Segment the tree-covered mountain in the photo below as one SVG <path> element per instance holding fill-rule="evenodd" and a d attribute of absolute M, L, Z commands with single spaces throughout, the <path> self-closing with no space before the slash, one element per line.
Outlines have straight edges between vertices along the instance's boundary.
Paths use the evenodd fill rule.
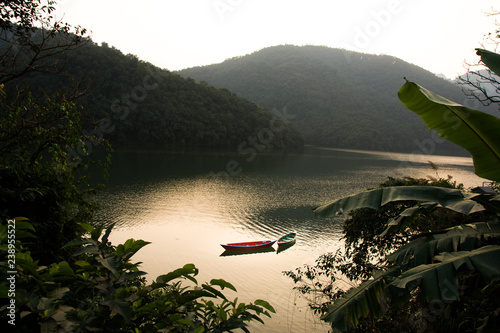
<path fill-rule="evenodd" d="M 206 84 L 199 84 L 194 81 L 140 60 L 134 55 L 125 55 L 120 51 L 104 43 L 100 46 L 90 41 L 84 45 L 60 56 L 60 62 L 64 64 L 65 69 L 62 74 L 54 75 L 35 73 L 26 76 L 22 81 L 29 85 L 31 90 L 46 93 L 82 94 L 74 100 L 81 108 L 85 125 L 83 130 L 107 138 L 117 147 L 133 145 L 181 148 L 188 147 L 236 148 L 250 137 L 257 137 L 264 130 L 267 136 L 258 142 L 261 148 L 263 143 L 268 149 L 281 150 L 294 149 L 303 146 L 303 139 L 295 128 L 289 125 L 287 119 L 282 115 L 263 109 L 225 89 L 218 89 Z M 6 85 L 7 93 L 13 88 Z M 270 128 L 279 129 L 269 133 Z"/>
<path fill-rule="evenodd" d="M 286 107 L 288 114 L 294 116 L 293 122 L 304 136 L 307 144 L 321 145 L 342 148 L 352 148 L 391 151 L 419 151 L 422 143 L 434 137 L 415 114 L 406 109 L 397 98 L 397 92 L 404 83 L 404 77 L 419 82 L 425 87 L 459 103 L 465 103 L 465 97 L 460 87 L 430 72 L 392 56 L 364 54 L 350 51 L 319 46 L 304 46 L 282 45 L 263 49 L 249 55 L 229 59 L 219 64 L 190 68 L 178 72 L 182 75 L 221 88 L 225 88 L 266 108 L 282 110 Z M 437 139 L 439 143 L 434 152 L 461 152 L 461 149 Z"/>

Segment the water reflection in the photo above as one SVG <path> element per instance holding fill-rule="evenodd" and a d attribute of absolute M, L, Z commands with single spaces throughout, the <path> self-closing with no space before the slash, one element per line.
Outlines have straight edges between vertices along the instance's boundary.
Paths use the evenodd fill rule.
<path fill-rule="evenodd" d="M 294 245 L 295 245 L 296 241 L 292 241 L 294 242 L 284 244 L 279 246 L 277 250 L 277 254 L 281 253 L 281 252 L 285 251 Z"/>
<path fill-rule="evenodd" d="M 225 169 L 226 162 L 237 157 L 232 155 L 186 154 L 169 154 L 162 152 L 137 152 L 115 153 L 109 185 L 99 198 L 103 208 L 97 219 L 99 223 L 117 223 L 110 239 L 115 245 L 129 238 L 142 239 L 153 242 L 138 253 L 134 259 L 143 262 L 142 270 L 149 273 L 148 280 L 193 262 L 200 270 L 198 281 L 223 278 L 237 287 L 238 293 L 227 297 L 236 297 L 245 302 L 260 298 L 268 301 L 278 310 L 272 319 L 266 319 L 265 331 L 260 325 L 255 325 L 255 331 L 278 332 L 288 331 L 325 332 L 329 329 L 318 322 L 319 318 L 307 312 L 307 303 L 294 294 L 292 281 L 282 275 L 283 271 L 292 270 L 304 264 L 311 264 L 324 252 L 334 252 L 342 246 L 342 218 L 316 219 L 311 211 L 312 207 L 377 186 L 389 176 L 425 177 L 433 172 L 424 160 L 418 162 L 415 157 L 402 154 L 330 150 L 308 150 L 302 155 L 279 156 L 265 155 L 257 157 L 253 163 L 246 163 L 242 173 L 226 182 L 210 177 L 210 173 Z M 222 253 L 220 244 L 232 239 L 247 241 L 258 239 L 277 239 L 291 231 L 297 232 L 301 239 L 294 245 L 279 251 L 279 256 L 269 254 L 275 251 L 242 254 Z M 427 157 L 438 165 L 440 176 L 445 177 L 449 174 L 467 186 L 481 185 L 482 180 L 473 174 L 472 160 L 460 157 Z M 410 164 L 403 162 L 410 157 L 414 159 Z"/>

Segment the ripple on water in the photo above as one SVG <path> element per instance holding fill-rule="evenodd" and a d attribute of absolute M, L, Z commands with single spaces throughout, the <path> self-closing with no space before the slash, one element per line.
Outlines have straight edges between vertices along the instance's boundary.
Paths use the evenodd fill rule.
<path fill-rule="evenodd" d="M 266 332 L 300 331 L 309 332 L 327 331 L 307 309 L 307 304 L 294 293 L 292 280 L 284 277 L 282 272 L 313 263 L 319 255 L 340 248 L 342 218 L 316 219 L 311 212 L 312 207 L 374 187 L 390 176 L 403 176 L 424 177 L 433 172 L 425 162 L 412 163 L 410 169 L 401 168 L 401 161 L 408 156 L 380 153 L 336 153 L 331 156 L 304 156 L 289 160 L 285 166 L 280 158 L 266 170 L 249 164 L 242 174 L 225 182 L 212 179 L 203 173 L 186 175 L 180 164 L 178 174 L 170 168 L 174 175 L 164 174 L 159 171 L 148 173 L 148 166 L 161 165 L 161 161 L 137 166 L 142 172 L 127 178 L 126 162 L 114 167 L 125 169 L 116 173 L 123 177 L 99 196 L 103 209 L 98 215 L 98 221 L 117 224 L 111 236 L 113 243 L 122 242 L 129 238 L 142 239 L 152 242 L 136 254 L 135 260 L 143 262 L 142 269 L 153 278 L 190 262 L 195 263 L 200 270 L 198 281 L 203 282 L 215 278 L 223 278 L 235 285 L 239 292 L 228 297 L 238 297 L 242 301 L 253 301 L 258 298 L 268 300 L 279 311 L 271 320 L 266 320 Z M 285 251 L 233 256 L 220 256 L 223 252 L 222 243 L 263 239 L 276 239 L 291 231 L 297 232 L 297 243 Z M 471 171 L 470 159 L 440 157 L 431 159 L 438 164 L 440 172 L 456 175 L 455 179 L 471 186 L 481 182 Z M 251 324 L 255 332 L 263 331 L 260 325 Z M 210 162 L 210 155 L 205 158 Z"/>

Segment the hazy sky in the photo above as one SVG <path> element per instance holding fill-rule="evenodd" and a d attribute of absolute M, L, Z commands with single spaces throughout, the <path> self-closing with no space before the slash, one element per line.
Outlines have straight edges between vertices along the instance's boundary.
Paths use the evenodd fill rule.
<path fill-rule="evenodd" d="M 173 70 L 221 62 L 228 58 L 248 54 L 266 47 L 283 44 L 306 45 L 322 45 L 369 53 L 392 55 L 436 73 L 452 78 L 464 71 L 464 60 L 471 62 L 477 60 L 474 49 L 482 44 L 484 35 L 496 29 L 495 19 L 500 20 L 500 15 L 489 17 L 485 13 L 492 13 L 492 8 L 500 11 L 500 2 L 490 0 L 351 0 L 347 1 L 323 0 L 149 0 L 59 0 L 57 16 L 72 25 L 80 25 L 92 31 L 92 38 L 96 43 L 106 42 L 126 53 L 131 53 L 162 68 Z"/>

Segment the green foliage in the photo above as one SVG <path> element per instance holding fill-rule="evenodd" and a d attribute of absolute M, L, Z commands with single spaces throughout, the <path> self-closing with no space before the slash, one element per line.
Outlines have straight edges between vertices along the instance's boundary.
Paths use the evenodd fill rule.
<path fill-rule="evenodd" d="M 481 57 L 481 61 L 491 70 L 497 75 L 500 75 L 500 54 L 483 49 L 476 48 L 476 53 Z"/>
<path fill-rule="evenodd" d="M 31 246 L 31 251 L 43 263 L 49 263 L 55 258 L 59 260 L 67 259 L 68 253 L 60 251 L 61 246 L 78 235 L 81 231 L 77 223 L 89 221 L 97 205 L 93 199 L 97 187 L 85 176 L 88 168 L 97 162 L 97 153 L 88 158 L 92 146 L 98 146 L 106 152 L 109 148 L 102 136 L 83 131 L 81 110 L 73 100 L 83 92 L 70 83 L 67 88 L 56 91 L 30 90 L 27 78 L 38 73 L 63 75 L 66 62 L 63 55 L 86 42 L 86 33 L 84 29 L 73 27 L 54 18 L 55 1 L 9 1 L 2 3 L 0 14 L 0 202 L 0 219 L 21 215 L 28 216 L 39 232 L 38 241 Z M 107 160 L 103 159 L 102 164 L 106 174 Z"/>
<path fill-rule="evenodd" d="M 407 108 L 419 115 L 429 128 L 437 131 L 440 136 L 466 149 L 473 157 L 476 174 L 480 177 L 497 181 L 500 180 L 500 142 L 497 129 L 500 128 L 500 118 L 469 108 L 446 99 L 412 82 L 407 81 L 397 94 L 401 101 Z"/>
<path fill-rule="evenodd" d="M 95 153 L 90 159 L 84 156 L 76 158 L 69 153 L 75 150 L 83 152 L 87 142 L 92 141 L 105 150 L 110 150 L 103 138 L 82 134 L 80 115 L 75 104 L 60 97 L 36 99 L 30 92 L 20 92 L 14 100 L 0 96 L 0 162 L 0 218 L 6 219 L 10 216 L 27 215 L 39 231 L 39 241 L 31 249 L 42 262 L 46 263 L 54 258 L 63 259 L 64 255 L 60 251 L 61 246 L 77 236 L 81 230 L 77 223 L 89 221 L 97 205 L 93 199 L 97 187 L 90 185 L 88 174 L 81 172 L 98 163 L 107 170 L 107 161 L 99 162 Z"/>
<path fill-rule="evenodd" d="M 366 317 L 376 318 L 380 317 L 383 313 L 380 303 L 384 301 L 385 280 L 389 274 L 379 274 L 372 279 L 364 281 L 359 287 L 350 289 L 342 298 L 335 302 L 329 307 L 328 312 L 321 319 L 332 323 L 332 326 L 339 330 L 344 331 L 349 327 L 359 325 L 359 319 Z"/>
<path fill-rule="evenodd" d="M 275 312 L 270 304 L 262 300 L 246 304 L 228 300 L 221 291 L 226 288 L 236 291 L 235 287 L 221 278 L 199 285 L 196 277 L 198 270 L 192 263 L 159 277 L 152 283 L 146 283 L 145 274 L 130 258 L 149 242 L 131 239 L 114 247 L 109 241 L 112 226 L 105 230 L 88 224 L 97 206 L 95 202 L 96 182 L 87 177 L 103 151 L 106 155 L 111 150 L 103 134 L 112 134 L 111 140 L 120 143 L 153 143 L 177 147 L 198 146 L 219 147 L 242 142 L 268 128 L 273 130 L 272 140 L 263 140 L 262 149 L 286 149 L 300 147 L 303 141 L 284 119 L 243 100 L 228 92 L 196 84 L 113 49 L 87 42 L 84 29 L 74 28 L 52 17 L 55 1 L 9 1 L 0 11 L 0 149 L 0 280 L 0 297 L 8 302 L 0 307 L 1 328 L 12 329 L 10 320 L 18 331 L 29 332 L 91 331 L 122 332 L 220 332 L 238 329 L 248 332 L 248 322 Z M 105 178 L 110 155 L 101 160 Z M 21 217 L 3 224 L 9 216 L 29 216 L 29 221 Z M 95 94 L 91 97 L 86 94 L 92 89 Z M 189 286 L 182 285 L 186 279 Z"/>
<path fill-rule="evenodd" d="M 106 45 L 100 46 L 89 42 L 77 49 L 66 52 L 59 58 L 65 63 L 69 75 L 56 77 L 44 75 L 33 74 L 24 78 L 23 82 L 30 85 L 36 91 L 42 89 L 47 92 L 64 91 L 79 81 L 86 94 L 78 98 L 78 102 L 86 112 L 82 112 L 83 129 L 88 132 L 98 132 L 110 140 L 115 148 L 144 146 L 177 149 L 193 147 L 200 148 L 228 148 L 235 150 L 250 137 L 256 138 L 259 148 L 278 151 L 295 150 L 302 147 L 304 141 L 295 128 L 289 124 L 286 115 L 273 113 L 237 96 L 226 89 L 219 89 L 187 79 L 139 59 L 133 55 L 125 55 L 116 49 Z M 259 139 L 259 133 L 264 130 L 266 135 Z"/>
<path fill-rule="evenodd" d="M 411 113 L 400 104 L 395 93 L 400 87 L 401 78 L 406 75 L 451 99 L 464 100 L 463 92 L 452 83 L 418 67 L 391 56 L 358 53 L 346 50 L 317 46 L 304 46 L 283 45 L 266 48 L 242 57 L 229 59 L 219 64 L 185 69 L 179 72 L 182 76 L 206 82 L 217 87 L 225 88 L 263 107 L 281 109 L 286 107 L 288 113 L 295 116 L 292 122 L 302 133 L 307 144 L 353 149 L 365 149 L 383 151 L 401 151 L 426 153 L 451 152 L 464 153 L 463 149 L 441 140 L 433 148 L 423 147 L 419 143 L 432 141 L 426 126 L 419 121 L 417 116 Z"/>
<path fill-rule="evenodd" d="M 400 206 L 392 215 L 392 219 L 382 219 L 378 213 L 367 213 L 373 218 L 363 220 L 358 232 L 345 228 L 347 253 L 353 263 L 362 264 L 359 270 L 346 269 L 345 262 L 336 255 L 326 259 L 327 265 L 323 265 L 324 259 L 318 261 L 313 273 L 305 276 L 312 281 L 322 275 L 331 276 L 339 271 L 351 279 L 365 279 L 362 284 L 346 293 L 327 293 L 330 299 L 326 306 L 314 306 L 325 314 L 322 318 L 332 323 L 334 330 L 364 331 L 384 328 L 386 332 L 401 327 L 401 314 L 397 315 L 397 320 L 391 316 L 396 313 L 394 309 L 411 317 L 423 310 L 414 310 L 418 306 L 431 308 L 436 304 L 443 308 L 431 319 L 423 318 L 418 325 L 405 321 L 411 330 L 420 331 L 432 323 L 432 331 L 467 332 L 473 330 L 480 332 L 490 330 L 498 319 L 500 304 L 495 298 L 493 290 L 497 290 L 500 283 L 500 269 L 497 258 L 500 253 L 499 194 L 465 194 L 461 191 L 447 188 L 402 186 L 376 189 L 331 202 L 313 210 L 319 216 L 328 217 L 343 209 L 356 211 L 351 215 L 354 219 L 358 214 L 355 209 L 387 209 L 386 206 L 410 200 L 410 207 Z M 407 82 L 398 93 L 404 105 L 420 116 L 429 128 L 435 129 L 443 137 L 467 149 L 472 154 L 476 175 L 497 181 L 500 167 L 500 138 L 498 134 L 499 120 L 495 117 L 470 109 L 439 96 L 411 82 Z M 478 50 L 484 62 L 495 71 L 500 63 L 500 56 L 484 50 Z M 457 213 L 477 219 L 484 218 L 487 222 L 464 224 L 462 219 L 454 219 Z M 302 281 L 303 273 L 286 273 L 297 282 Z M 481 287 L 484 292 L 479 297 L 475 294 Z M 364 261 L 359 259 L 362 255 L 367 256 Z M 302 292 L 312 292 L 303 288 Z"/>
<path fill-rule="evenodd" d="M 400 186 L 396 187 L 389 187 L 366 191 L 344 198 L 336 200 L 313 209 L 313 211 L 317 217 L 331 217 L 337 215 L 341 212 L 365 207 L 375 209 L 379 209 L 384 205 L 390 202 L 413 200 L 414 201 L 432 202 L 444 207 L 464 214 L 468 214 L 484 210 L 483 206 L 472 200 L 479 194 L 466 194 L 459 190 L 439 187 L 421 186 Z"/>
<path fill-rule="evenodd" d="M 449 100 L 430 91 L 412 82 L 407 81 L 399 91 L 398 96 L 405 107 L 419 115 L 426 124 L 428 128 L 436 130 L 440 136 L 466 149 L 472 156 L 474 162 L 475 172 L 478 176 L 495 181 L 500 180 L 500 138 L 498 132 L 500 125 L 500 119 L 480 111 L 474 110 Z M 500 55 L 493 52 L 477 48 L 477 54 L 481 56 L 481 60 L 497 75 L 500 75 Z"/>
<path fill-rule="evenodd" d="M 64 67 L 64 62 L 56 57 L 67 51 L 75 48 L 87 39 L 86 30 L 78 26 L 74 27 L 55 18 L 54 14 L 56 2 L 52 0 L 43 1 L 37 0 L 28 0 L 24 1 L 2 1 L 0 15 L 0 60 L 0 84 L 9 83 L 29 73 L 37 72 L 44 73 L 60 73 Z"/>
<path fill-rule="evenodd" d="M 315 295 L 310 300 L 310 307 L 321 314 L 323 319 L 329 321 L 335 329 L 355 331 L 357 326 L 360 332 L 376 327 L 385 331 L 398 331 L 395 327 L 413 327 L 415 323 L 408 322 L 408 318 L 416 314 L 432 300 L 431 296 L 442 304 L 453 304 L 451 299 L 436 298 L 436 290 L 431 287 L 435 281 L 429 278 L 450 270 L 452 264 L 457 268 L 449 273 L 456 277 L 465 268 L 449 258 L 440 259 L 445 253 L 459 253 L 464 257 L 475 255 L 471 252 L 490 244 L 500 244 L 500 235 L 497 222 L 474 222 L 484 218 L 495 218 L 497 210 L 490 212 L 484 208 L 477 212 L 467 215 L 471 210 L 465 210 L 461 213 L 443 207 L 456 207 L 457 202 L 479 198 L 483 201 L 496 202 L 496 196 L 478 196 L 463 192 L 453 187 L 462 188 L 450 179 L 419 180 L 410 178 L 402 179 L 390 178 L 373 193 L 385 193 L 386 188 L 390 190 L 384 200 L 380 195 L 374 202 L 371 195 L 361 196 L 347 205 L 331 203 L 330 217 L 342 206 L 350 214 L 344 225 L 345 250 L 322 255 L 314 264 L 285 273 L 298 284 L 297 289 L 307 296 Z M 449 275 L 437 275 L 441 285 L 447 286 L 442 294 L 454 293 L 455 280 L 448 281 Z M 356 284 L 363 281 L 360 285 L 346 292 L 344 277 Z M 422 203 L 426 196 L 445 205 Z M 411 197 L 410 185 L 417 185 L 417 196 Z M 481 313 L 482 318 L 496 310 L 494 306 Z M 424 266 L 429 269 L 420 271 L 414 268 Z M 397 191 L 398 186 L 402 188 L 402 192 Z M 347 201 L 338 200 L 343 204 Z M 373 208 L 358 208 L 368 206 Z M 437 265 L 438 259 L 442 265 Z"/>
<path fill-rule="evenodd" d="M 66 247 L 75 248 L 74 259 L 42 266 L 31 255 L 26 237 L 33 237 L 34 228 L 26 220 L 16 219 L 15 238 L 10 237 L 5 223 L 0 226 L 0 255 L 3 268 L 0 277 L 0 298 L 12 299 L 9 289 L 8 271 L 15 271 L 15 307 L 16 329 L 28 332 L 55 332 L 60 330 L 86 332 L 96 331 L 117 332 L 157 332 L 162 331 L 185 332 L 224 332 L 239 329 L 248 332 L 247 323 L 254 320 L 262 322 L 261 315 L 269 316 L 275 312 L 270 304 L 262 300 L 246 304 L 228 300 L 221 291 L 226 288 L 237 291 L 233 285 L 221 279 L 213 279 L 208 283 L 198 284 L 196 277 L 198 270 L 192 263 L 157 278 L 148 285 L 138 263 L 130 262 L 133 255 L 149 242 L 131 239 L 114 247 L 108 240 L 113 225 L 106 229 L 84 225 L 87 235 L 69 242 Z M 6 305 L 0 308 L 2 323 L 7 323 L 10 312 Z M 182 285 L 183 280 L 189 281 L 192 287 Z M 6 266 L 15 263 L 15 269 Z M 9 257 L 15 251 L 15 258 Z"/>
<path fill-rule="evenodd" d="M 497 222 L 477 222 L 469 224 L 459 225 L 440 232 L 422 235 L 411 242 L 401 247 L 393 253 L 387 256 L 387 262 L 409 269 L 422 264 L 430 264 L 435 255 L 446 252 L 470 251 L 489 244 L 490 242 L 500 238 L 500 224 Z"/>
<path fill-rule="evenodd" d="M 389 289 L 399 289 L 396 291 L 392 290 L 391 293 L 396 302 L 407 301 L 411 298 L 410 291 L 420 285 L 422 285 L 422 289 L 425 296 L 431 301 L 450 301 L 459 300 L 459 294 L 456 283 L 457 272 L 464 266 L 469 271 L 477 271 L 487 284 L 500 279 L 500 267 L 497 265 L 492 265 L 500 253 L 500 246 L 496 245 L 487 245 L 471 251 L 444 252 L 433 257 L 433 263 L 419 265 L 404 272 L 392 281 L 389 285 Z"/>

